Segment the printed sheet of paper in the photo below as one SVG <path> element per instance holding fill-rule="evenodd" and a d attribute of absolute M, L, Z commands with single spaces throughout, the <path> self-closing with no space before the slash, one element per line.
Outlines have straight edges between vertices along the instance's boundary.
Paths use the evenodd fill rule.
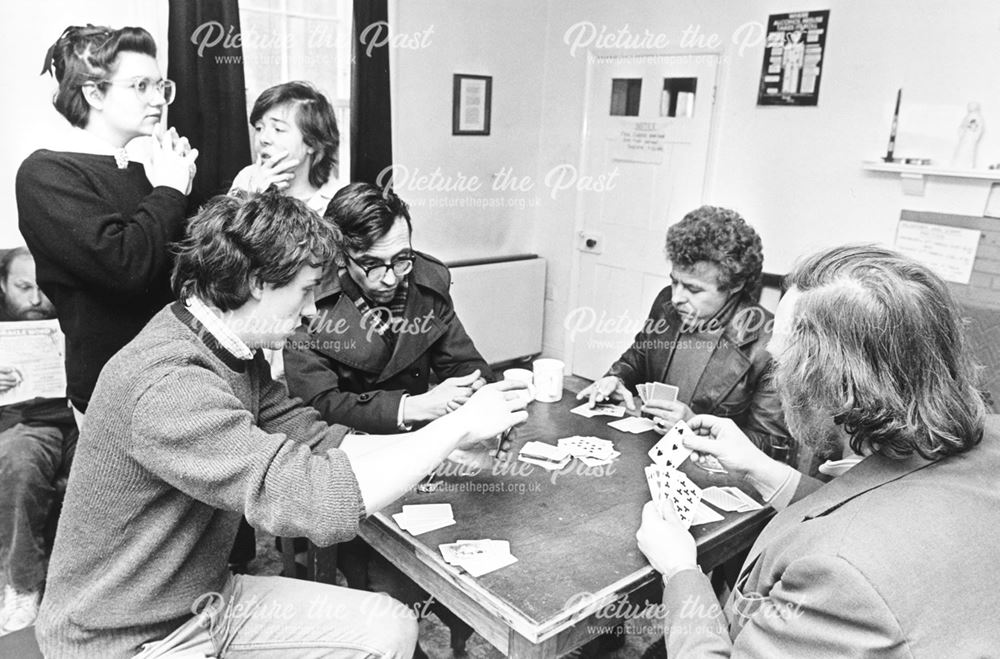
<path fill-rule="evenodd" d="M 982 232 L 977 230 L 904 220 L 898 224 L 894 247 L 899 251 L 921 262 L 945 280 L 961 284 L 969 284 Z"/>
<path fill-rule="evenodd" d="M 66 396 L 65 356 L 64 337 L 56 320 L 34 321 L 0 322 L 0 366 L 14 368 L 20 380 L 18 385 L 0 395 L 0 407 L 38 397 L 59 398 Z"/>

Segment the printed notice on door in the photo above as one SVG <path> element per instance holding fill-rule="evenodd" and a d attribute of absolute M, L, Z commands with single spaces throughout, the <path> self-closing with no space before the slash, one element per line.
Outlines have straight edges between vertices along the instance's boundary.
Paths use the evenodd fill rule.
<path fill-rule="evenodd" d="M 616 161 L 657 164 L 663 164 L 666 150 L 666 126 L 658 122 L 636 122 L 622 125 L 617 136 L 613 139 L 611 155 L 612 159 Z"/>

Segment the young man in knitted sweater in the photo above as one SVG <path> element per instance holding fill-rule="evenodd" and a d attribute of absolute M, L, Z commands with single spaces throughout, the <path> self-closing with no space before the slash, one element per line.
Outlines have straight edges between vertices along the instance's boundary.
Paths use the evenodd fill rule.
<path fill-rule="evenodd" d="M 164 308 L 102 371 L 81 436 L 61 518 L 37 631 L 45 656 L 131 657 L 146 643 L 155 643 L 178 629 L 206 654 L 222 657 L 256 656 L 263 652 L 292 657 L 365 656 L 410 657 L 417 638 L 413 614 L 388 596 L 277 577 L 230 576 L 226 559 L 242 514 L 255 526 L 279 536 L 304 536 L 323 546 L 354 537 L 360 519 L 397 499 L 446 457 L 466 457 L 527 415 L 506 383 L 484 387 L 460 409 L 411 434 L 355 437 L 343 426 L 329 426 L 272 380 L 260 348 L 279 348 L 304 315 L 315 313 L 313 291 L 337 241 L 336 230 L 298 200 L 270 192 L 244 199 L 216 198 L 194 218 L 180 247 L 172 281 L 178 302 Z"/>

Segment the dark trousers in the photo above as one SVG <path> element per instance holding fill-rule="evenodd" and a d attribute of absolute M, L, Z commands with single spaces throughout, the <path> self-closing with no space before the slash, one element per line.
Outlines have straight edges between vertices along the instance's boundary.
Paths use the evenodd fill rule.
<path fill-rule="evenodd" d="M 4 569 L 7 583 L 20 592 L 39 591 L 44 583 L 54 523 L 61 500 L 62 488 L 59 481 L 67 476 L 76 447 L 77 431 L 73 428 L 62 429 L 54 426 L 18 423 L 0 433 L 0 564 Z"/>

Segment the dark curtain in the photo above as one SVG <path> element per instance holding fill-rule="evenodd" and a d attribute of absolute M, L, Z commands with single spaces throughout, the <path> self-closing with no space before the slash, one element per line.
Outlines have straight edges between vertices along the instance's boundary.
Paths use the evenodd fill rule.
<path fill-rule="evenodd" d="M 192 212 L 211 196 L 227 192 L 236 173 L 250 162 L 250 150 L 242 49 L 239 45 L 240 24 L 237 0 L 169 0 L 168 49 L 168 77 L 177 83 L 177 97 L 168 110 L 169 123 L 198 150 L 197 171 L 189 201 L 189 208 Z M 255 532 L 243 519 L 229 559 L 239 573 L 244 571 L 247 563 L 255 557 Z"/>
<path fill-rule="evenodd" d="M 389 46 L 374 47 L 369 56 L 360 40 L 360 34 L 372 23 L 387 21 L 387 0 L 353 0 L 353 49 L 351 115 L 351 181 L 375 183 L 380 172 L 392 164 L 391 124 L 389 76 Z"/>
<path fill-rule="evenodd" d="M 237 172 L 251 161 L 247 120 L 245 82 L 242 58 L 242 49 L 239 45 L 240 24 L 237 0 L 169 0 L 168 53 L 168 77 L 178 83 L 177 97 L 169 109 L 169 123 L 198 150 L 197 171 L 190 199 L 192 208 L 196 208 L 212 195 L 226 192 Z"/>

